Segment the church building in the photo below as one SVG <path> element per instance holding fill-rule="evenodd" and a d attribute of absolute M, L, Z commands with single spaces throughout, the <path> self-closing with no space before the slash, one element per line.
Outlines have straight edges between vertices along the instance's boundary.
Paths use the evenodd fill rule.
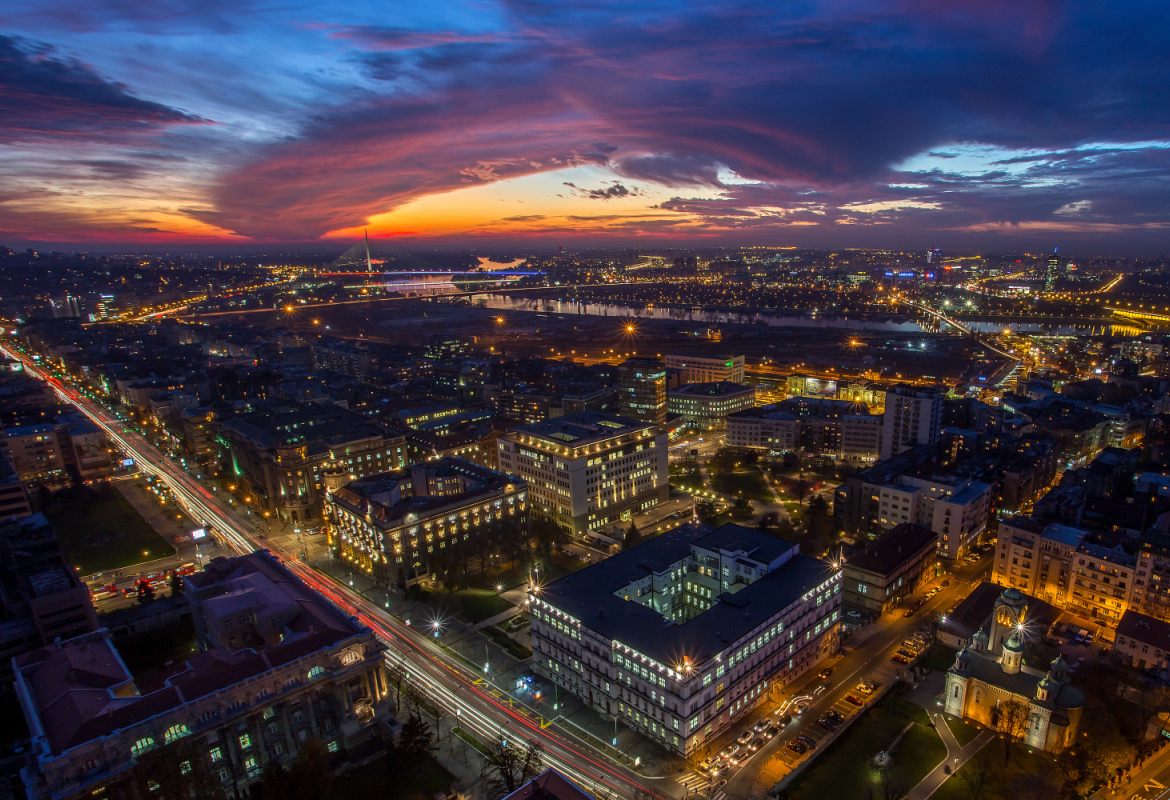
<path fill-rule="evenodd" d="M 987 628 L 976 632 L 957 655 L 955 665 L 946 673 L 945 712 L 956 717 L 973 720 L 993 729 L 998 725 L 1003 704 L 1014 699 L 1029 710 L 1026 730 L 1021 739 L 1026 745 L 1058 754 L 1073 741 L 1085 703 L 1085 695 L 1071 684 L 1067 665 L 1062 655 L 1052 662 L 1047 672 L 1024 666 L 1023 659 L 1025 646 L 1024 623 L 1027 611 L 1026 597 L 1011 587 L 997 600 Z"/>

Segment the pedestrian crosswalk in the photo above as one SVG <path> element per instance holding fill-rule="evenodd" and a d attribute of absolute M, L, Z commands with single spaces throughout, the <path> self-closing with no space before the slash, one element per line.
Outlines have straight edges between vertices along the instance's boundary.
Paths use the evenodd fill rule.
<path fill-rule="evenodd" d="M 694 772 L 688 772 L 678 779 L 679 783 L 686 788 L 688 794 L 693 793 L 705 798 L 710 798 L 710 800 L 727 800 L 727 793 L 721 789 L 709 794 L 712 788 L 713 781 L 707 776 Z"/>

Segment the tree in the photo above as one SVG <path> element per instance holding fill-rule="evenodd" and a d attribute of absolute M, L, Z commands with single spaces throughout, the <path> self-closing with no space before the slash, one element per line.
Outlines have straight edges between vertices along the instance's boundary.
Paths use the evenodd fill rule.
<path fill-rule="evenodd" d="M 145 604 L 155 600 L 155 590 L 148 580 L 142 579 L 137 582 L 136 587 L 136 599 L 139 604 Z"/>
<path fill-rule="evenodd" d="M 311 739 L 301 745 L 288 770 L 289 790 L 289 800 L 329 800 L 332 788 L 332 779 L 329 754 L 324 744 L 315 739 Z"/>
<path fill-rule="evenodd" d="M 512 793 L 544 771 L 543 758 L 543 746 L 531 740 L 524 747 L 518 742 L 509 743 L 501 738 L 488 747 L 483 757 L 483 769 L 481 777 L 485 797 L 489 800 L 498 800 Z"/>
<path fill-rule="evenodd" d="M 717 511 L 714 503 L 709 500 L 701 500 L 696 505 L 696 511 L 700 520 L 704 522 L 710 522 L 714 520 L 717 515 Z"/>
<path fill-rule="evenodd" d="M 733 472 L 740 459 L 737 453 L 732 448 L 722 447 L 715 453 L 709 461 L 708 465 L 714 472 L 722 474 Z"/>
<path fill-rule="evenodd" d="M 778 512 L 774 511 L 769 511 L 764 514 L 757 523 L 758 529 L 765 532 L 773 532 L 779 526 L 780 520 Z"/>
<path fill-rule="evenodd" d="M 740 497 L 734 503 L 732 507 L 732 515 L 737 519 L 750 519 L 753 515 L 753 509 L 751 503 L 746 498 Z"/>
<path fill-rule="evenodd" d="M 623 549 L 629 549 L 641 542 L 641 535 L 634 522 L 631 520 L 630 524 L 624 536 L 623 545 Z"/>
<path fill-rule="evenodd" d="M 967 789 L 970 800 L 980 800 L 992 779 L 994 774 L 990 753 L 985 749 L 979 751 L 965 763 L 959 772 L 958 776 Z"/>
<path fill-rule="evenodd" d="M 424 757 L 428 757 L 432 754 L 434 747 L 432 734 L 428 724 L 415 711 L 403 724 L 398 743 L 398 750 L 405 764 L 419 764 Z"/>
<path fill-rule="evenodd" d="M 1004 745 L 1004 767 L 1008 764 L 1017 744 L 1027 730 L 1030 717 L 1030 710 L 1028 706 L 1017 700 L 1012 699 L 999 703 L 993 711 L 993 727 L 1002 737 Z"/>

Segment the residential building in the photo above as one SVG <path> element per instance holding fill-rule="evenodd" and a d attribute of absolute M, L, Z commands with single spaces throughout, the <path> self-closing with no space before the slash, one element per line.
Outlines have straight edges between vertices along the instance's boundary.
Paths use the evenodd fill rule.
<path fill-rule="evenodd" d="M 228 452 L 221 454 L 237 481 L 237 493 L 246 503 L 293 524 L 320 517 L 324 507 L 324 471 L 339 466 L 355 478 L 406 466 L 406 436 L 388 432 L 366 417 L 338 406 L 266 401 L 258 411 L 228 418 L 216 424 L 217 432 Z"/>
<path fill-rule="evenodd" d="M 622 416 L 634 420 L 662 425 L 665 423 L 668 406 L 667 401 L 666 368 L 661 360 L 645 357 L 637 357 L 629 359 L 618 366 L 619 409 Z"/>
<path fill-rule="evenodd" d="M 1000 522 L 995 556 L 992 567 L 992 581 L 1000 585 L 1015 588 L 1061 609 L 1097 620 L 1110 627 L 1116 626 L 1129 605 L 1136 585 L 1137 558 L 1119 549 L 1108 549 L 1087 541 L 1091 536 L 1087 531 L 1059 523 L 1043 524 L 1029 517 L 1013 517 Z"/>
<path fill-rule="evenodd" d="M 881 418 L 870 414 L 863 403 L 818 397 L 798 396 L 770 405 L 744 410 L 729 416 L 727 422 L 727 442 L 729 446 L 763 450 L 772 457 L 788 451 L 839 459 L 857 463 L 870 463 L 877 458 L 880 448 Z"/>
<path fill-rule="evenodd" d="M 6 459 L 0 458 L 0 519 L 11 517 L 24 517 L 33 514 L 31 503 L 25 487 L 12 466 Z"/>
<path fill-rule="evenodd" d="M 762 702 L 773 688 L 785 686 L 814 668 L 839 646 L 841 572 L 834 565 L 801 555 L 796 544 L 730 523 L 713 530 L 708 525 L 688 524 L 530 592 L 534 671 L 580 698 L 593 709 L 616 718 L 675 753 L 689 756 L 722 734 Z"/>
<path fill-rule="evenodd" d="M 1165 621 L 1170 621 L 1170 535 L 1160 526 L 1146 531 L 1140 536 L 1137 552 L 1138 563 L 1131 598 L 1130 607 L 1148 616 Z"/>
<path fill-rule="evenodd" d="M 726 427 L 726 420 L 729 415 L 755 406 L 755 388 L 737 383 L 725 382 L 687 384 L 668 391 L 668 411 L 681 416 L 684 425 L 700 430 L 720 430 Z"/>
<path fill-rule="evenodd" d="M 877 616 L 887 611 L 936 575 L 938 562 L 937 545 L 938 534 L 928 528 L 912 523 L 904 523 L 895 527 L 845 560 L 843 568 L 843 603 L 847 606 L 871 615 Z"/>
<path fill-rule="evenodd" d="M 680 381 L 684 384 L 719 383 L 728 382 L 742 385 L 745 375 L 745 356 L 705 357 L 667 354 L 664 358 L 666 368 L 681 371 Z"/>
<path fill-rule="evenodd" d="M 576 536 L 604 528 L 665 501 L 669 498 L 667 434 L 660 426 L 597 411 L 585 411 L 515 428 L 498 438 L 500 470 L 522 477 L 529 485 L 533 512 L 556 522 L 565 532 Z"/>
<path fill-rule="evenodd" d="M 267 767 L 289 761 L 309 740 L 323 741 L 336 766 L 361 763 L 377 753 L 393 721 L 384 703 L 387 687 L 382 665 L 384 646 L 358 620 L 312 591 L 266 550 L 231 559 L 216 558 L 203 572 L 185 578 L 185 591 L 192 604 L 200 652 L 180 663 L 157 664 L 155 677 L 136 682 L 105 629 L 59 640 L 14 659 L 16 692 L 30 732 L 31 750 L 21 777 L 29 800 L 101 800 L 140 796 L 138 786 L 177 780 L 174 771 L 190 776 L 182 784 L 201 779 L 230 797 L 245 797 Z"/>
<path fill-rule="evenodd" d="M 69 638 L 98 629 L 97 621 L 88 588 L 65 558 L 51 525 L 40 512 L 19 517 L 9 517 L 0 521 L 0 674 L 9 675 L 12 658 L 61 638 Z"/>
<path fill-rule="evenodd" d="M 311 345 L 314 364 L 318 369 L 324 369 L 353 377 L 360 378 L 367 376 L 378 369 L 379 361 L 377 354 L 364 343 L 340 342 L 320 342 Z"/>
<path fill-rule="evenodd" d="M 934 445 L 938 442 L 941 427 L 944 392 L 936 387 L 921 387 L 905 384 L 898 384 L 887 391 L 883 417 L 883 425 L 881 459 L 887 459 L 915 445 L 923 444 Z"/>
<path fill-rule="evenodd" d="M 1111 655 L 1114 662 L 1146 671 L 1164 682 L 1170 677 L 1170 623 L 1129 609 L 1124 613 L 1117 627 Z"/>
<path fill-rule="evenodd" d="M 914 522 L 938 534 L 937 553 L 940 558 L 956 559 L 966 554 L 986 530 L 991 517 L 993 489 L 991 485 L 960 476 L 922 471 L 902 474 L 891 484 L 871 484 L 869 489 L 878 500 L 875 527 L 888 529 L 907 522 Z"/>
<path fill-rule="evenodd" d="M 473 557 L 483 563 L 509 539 L 524 540 L 528 530 L 528 493 L 525 481 L 460 458 L 450 456 L 349 482 L 328 495 L 329 543 L 336 555 L 384 586 L 407 586 L 452 566 L 457 562 L 467 564 Z"/>

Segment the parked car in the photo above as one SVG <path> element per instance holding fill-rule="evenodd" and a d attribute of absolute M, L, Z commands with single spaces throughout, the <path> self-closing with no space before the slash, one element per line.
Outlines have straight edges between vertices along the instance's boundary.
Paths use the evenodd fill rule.
<path fill-rule="evenodd" d="M 1074 641 L 1077 645 L 1084 643 L 1087 631 L 1083 630 L 1079 630 L 1074 639 Z"/>
<path fill-rule="evenodd" d="M 912 608 L 906 610 L 903 615 L 905 619 L 906 618 L 912 617 L 917 609 L 916 608 Z"/>
<path fill-rule="evenodd" d="M 909 663 L 910 660 L 898 653 L 895 653 L 891 658 L 891 660 L 904 665 Z"/>
<path fill-rule="evenodd" d="M 791 739 L 786 744 L 787 748 L 799 754 L 803 754 L 809 751 L 809 747 L 796 739 Z"/>
<path fill-rule="evenodd" d="M 839 712 L 833 709 L 830 709 L 824 713 L 826 717 L 837 722 L 840 722 L 844 720 L 844 716 Z"/>
<path fill-rule="evenodd" d="M 909 660 L 913 660 L 916 656 L 915 653 L 903 647 L 897 651 L 897 655 L 900 655 Z"/>
<path fill-rule="evenodd" d="M 1093 644 L 1095 633 L 1089 632 L 1086 636 L 1083 643 L 1087 646 Z"/>
<path fill-rule="evenodd" d="M 817 744 L 815 740 L 808 736 L 803 734 L 796 736 L 797 740 L 804 744 L 810 749 L 815 749 Z"/>
<path fill-rule="evenodd" d="M 859 706 L 859 707 L 864 705 L 864 701 L 855 694 L 848 694 L 845 698 L 846 701 L 855 706 Z"/>
<path fill-rule="evenodd" d="M 826 716 L 822 716 L 817 721 L 817 725 L 830 732 L 834 731 L 837 726 L 836 722 L 827 718 Z"/>
<path fill-rule="evenodd" d="M 866 695 L 872 694 L 876 689 L 879 684 L 873 681 L 865 681 L 858 684 L 857 689 Z"/>
<path fill-rule="evenodd" d="M 945 579 L 941 584 L 942 587 L 948 587 L 950 583 L 950 579 Z"/>

